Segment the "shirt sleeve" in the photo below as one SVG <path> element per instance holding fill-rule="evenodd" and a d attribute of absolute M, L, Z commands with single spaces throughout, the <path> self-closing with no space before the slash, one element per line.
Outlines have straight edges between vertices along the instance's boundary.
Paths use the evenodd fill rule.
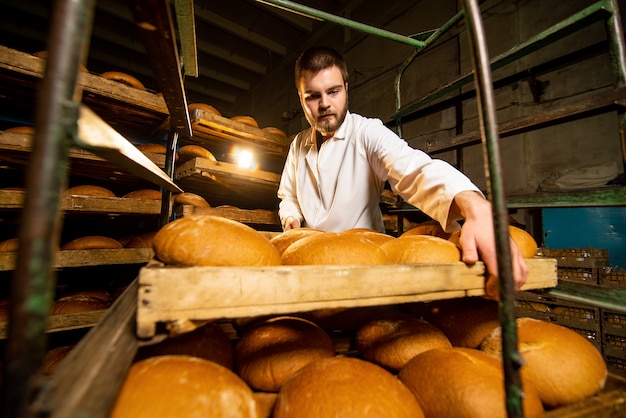
<path fill-rule="evenodd" d="M 400 138 L 392 131 L 381 123 L 367 130 L 367 143 L 372 165 L 377 172 L 405 201 L 418 208 L 431 217 L 439 222 L 446 231 L 458 229 L 458 221 L 462 219 L 461 215 L 450 212 L 450 207 L 455 196 L 460 192 L 469 190 L 476 191 L 482 194 L 476 185 L 466 176 L 450 164 L 440 159 L 433 159 L 425 153 L 409 146 L 407 142 Z"/>
<path fill-rule="evenodd" d="M 291 216 L 299 220 L 300 224 L 303 225 L 303 215 L 297 198 L 296 175 L 296 163 L 298 159 L 297 154 L 300 134 L 292 141 L 282 173 L 277 195 L 280 200 L 279 207 L 279 216 L 282 226 L 287 217 Z"/>

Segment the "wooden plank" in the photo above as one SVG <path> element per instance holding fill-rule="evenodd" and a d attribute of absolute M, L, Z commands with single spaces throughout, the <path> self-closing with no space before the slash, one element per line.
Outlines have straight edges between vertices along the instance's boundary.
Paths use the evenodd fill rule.
<path fill-rule="evenodd" d="M 154 257 L 154 251 L 150 248 L 130 248 L 126 249 L 107 249 L 77 250 L 57 251 L 54 268 L 82 267 L 104 265 L 142 264 L 146 263 Z M 16 253 L 0 253 L 0 271 L 11 271 L 15 269 L 16 263 Z"/>
<path fill-rule="evenodd" d="M 265 209 L 248 210 L 229 207 L 219 207 L 213 208 L 184 205 L 177 208 L 176 213 L 177 217 L 205 215 L 217 216 L 237 221 L 242 223 L 249 224 L 270 225 L 281 226 L 277 211 L 263 210 Z"/>
<path fill-rule="evenodd" d="M 83 91 L 82 102 L 90 107 L 113 127 L 147 133 L 153 132 L 168 118 L 169 114 L 164 98 L 160 95 L 130 87 L 118 82 L 107 80 L 97 75 L 80 72 L 78 79 L 78 85 Z M 6 86 L 12 90 L 18 89 L 13 94 L 20 97 L 28 97 L 34 99 L 40 81 L 44 75 L 45 61 L 30 54 L 5 47 L 0 45 L 0 79 L 7 79 Z"/>
<path fill-rule="evenodd" d="M 52 315 L 48 317 L 45 332 L 48 333 L 58 332 L 91 327 L 95 326 L 107 311 L 108 310 L 95 310 L 93 311 L 76 313 L 72 314 L 56 315 Z M 0 321 L 0 339 L 7 339 L 8 321 Z"/>
<path fill-rule="evenodd" d="M 484 265 L 480 262 L 471 267 L 460 262 L 438 265 L 377 265 L 355 266 L 293 266 L 259 267 L 170 267 L 157 263 L 146 266 L 140 270 L 137 318 L 138 324 L 138 335 L 142 338 L 154 336 L 157 322 L 177 320 L 198 320 L 295 312 L 326 308 L 385 305 L 418 301 L 424 301 L 484 294 Z M 523 290 L 557 286 L 556 259 L 535 258 L 528 260 L 529 278 Z"/>
<path fill-rule="evenodd" d="M 45 379 L 41 387 L 47 389 L 41 391 L 32 405 L 35 410 L 34 416 L 48 416 L 52 418 L 66 418 L 75 417 L 104 418 L 108 416 L 138 348 L 139 344 L 134 332 L 137 288 L 137 280 L 135 280 L 107 311 L 100 321 L 72 350 L 51 376 Z"/>
<path fill-rule="evenodd" d="M 67 213 L 85 213 L 118 214 L 157 215 L 160 214 L 161 202 L 154 200 L 124 198 L 112 197 L 103 197 L 72 195 L 63 195 L 60 202 L 61 210 Z M 23 207 L 23 203 L 26 195 L 26 191 L 6 190 L 0 190 L 0 208 L 5 209 L 19 209 Z"/>
<path fill-rule="evenodd" d="M 289 140 L 281 135 L 265 131 L 260 128 L 256 128 L 231 119 L 210 113 L 202 109 L 196 109 L 190 114 L 193 132 L 193 136 L 187 139 L 188 141 L 203 144 L 215 144 L 220 147 L 225 147 L 229 148 L 234 144 L 238 144 L 255 148 L 267 153 L 274 154 L 284 157 L 287 153 L 289 146 Z"/>
<path fill-rule="evenodd" d="M 622 206 L 626 205 L 626 187 L 622 186 L 607 186 L 601 188 L 542 192 L 530 195 L 507 196 L 507 203 L 509 208 L 535 208 L 558 207 L 578 207 L 601 206 Z"/>

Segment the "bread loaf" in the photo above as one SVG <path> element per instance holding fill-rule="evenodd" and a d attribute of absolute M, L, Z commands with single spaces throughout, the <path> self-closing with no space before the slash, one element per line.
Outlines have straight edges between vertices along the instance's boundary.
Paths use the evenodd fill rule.
<path fill-rule="evenodd" d="M 257 408 L 252 391 L 235 373 L 216 363 L 195 357 L 178 355 L 166 355 L 153 357 L 134 363 L 129 370 L 113 408 L 110 418 L 160 418 L 183 417 L 242 418 L 257 418 Z"/>
<path fill-rule="evenodd" d="M 423 418 L 424 414 L 418 403 L 407 387 L 388 371 L 372 363 L 355 358 L 345 357 L 334 357 L 318 360 L 309 364 L 296 373 L 283 385 L 278 393 L 273 413 L 273 418 L 328 418 L 332 417 L 351 418 Z"/>
<path fill-rule="evenodd" d="M 404 318 L 392 319 L 380 319 L 368 322 L 361 326 L 356 334 L 355 341 L 357 349 L 363 358 L 392 371 L 398 371 L 410 360 L 415 356 L 427 350 L 442 347 L 451 347 L 450 341 L 440 329 L 426 321 L 418 318 L 408 316 Z"/>
<path fill-rule="evenodd" d="M 118 241 L 112 238 L 104 236 L 97 236 L 86 236 L 77 238 L 62 245 L 60 248 L 62 251 L 71 250 L 81 250 L 104 249 L 122 249 L 122 244 Z"/>
<path fill-rule="evenodd" d="M 137 190 L 125 194 L 122 198 L 142 199 L 149 200 L 162 200 L 162 194 L 159 190 L 149 189 L 141 189 Z"/>
<path fill-rule="evenodd" d="M 19 239 L 17 238 L 11 238 L 0 242 L 0 253 L 9 252 L 16 252 L 18 251 L 19 243 Z"/>
<path fill-rule="evenodd" d="M 80 185 L 69 188 L 64 191 L 64 194 L 69 195 L 91 196 L 98 197 L 116 197 L 116 195 L 110 190 L 104 187 L 93 185 Z"/>
<path fill-rule="evenodd" d="M 257 128 L 259 127 L 257 122 L 253 117 L 249 116 L 232 116 L 231 120 L 250 126 Z"/>
<path fill-rule="evenodd" d="M 153 243 L 156 232 L 147 232 L 132 237 L 124 244 L 124 248 L 152 248 Z"/>
<path fill-rule="evenodd" d="M 210 105 L 202 103 L 193 103 L 188 105 L 188 111 L 190 114 L 193 110 L 197 109 L 201 109 L 211 114 L 217 115 L 218 116 L 222 116 L 220 112 L 214 107 Z"/>
<path fill-rule="evenodd" d="M 438 237 L 444 239 L 448 239 L 451 234 L 444 231 L 439 222 L 434 220 L 430 220 L 419 224 L 412 228 L 402 233 L 401 236 L 418 235 L 429 235 Z"/>
<path fill-rule="evenodd" d="M 467 297 L 465 298 L 431 302 L 425 305 L 423 316 L 426 320 L 438 327 L 448 338 L 453 346 L 465 347 L 478 349 L 483 340 L 495 329 L 500 326 L 498 303 L 481 297 Z"/>
<path fill-rule="evenodd" d="M 538 248 L 537 243 L 533 237 L 526 231 L 518 227 L 512 226 L 514 225 L 509 225 L 509 232 L 511 237 L 517 245 L 521 252 L 523 258 L 531 258 L 535 256 Z"/>
<path fill-rule="evenodd" d="M 361 228 L 350 229 L 342 232 L 344 234 L 356 234 L 369 240 L 373 242 L 378 245 L 381 245 L 386 242 L 395 239 L 393 236 L 379 232 L 374 230 Z"/>
<path fill-rule="evenodd" d="M 154 239 L 153 246 L 157 258 L 167 264 L 191 266 L 265 266 L 280 265 L 280 256 L 277 249 L 262 234 L 248 226 L 236 221 L 209 215 L 179 218 L 167 224 L 159 230 Z"/>
<path fill-rule="evenodd" d="M 128 74 L 122 72 L 114 71 L 109 71 L 101 74 L 100 75 L 102 78 L 113 81 L 144 91 L 146 91 L 145 86 L 136 78 Z"/>
<path fill-rule="evenodd" d="M 211 207 L 204 197 L 193 193 L 188 192 L 178 193 L 178 194 L 174 195 L 174 205 L 188 205 L 201 207 L 205 208 L 209 208 Z"/>
<path fill-rule="evenodd" d="M 53 373 L 62 361 L 69 353 L 74 347 L 74 345 L 65 345 L 63 346 L 57 347 L 48 351 L 45 356 L 43 362 L 42 371 L 44 375 L 49 375 Z"/>
<path fill-rule="evenodd" d="M 94 311 L 107 309 L 110 307 L 110 303 L 97 298 L 85 296 L 74 296 L 72 297 L 68 297 L 62 298 L 54 302 L 51 311 L 51 315 L 62 315 Z"/>
<path fill-rule="evenodd" d="M 199 157 L 211 160 L 212 161 L 217 161 L 214 155 L 210 151 L 203 147 L 198 145 L 187 145 L 180 147 L 178 152 L 180 156 L 184 156 Z"/>
<path fill-rule="evenodd" d="M 163 355 L 186 355 L 205 359 L 216 363 L 231 370 L 233 369 L 234 363 L 234 347 L 232 342 L 217 322 L 211 322 L 190 332 L 182 334 L 170 336 L 160 343 L 140 347 L 135 358 L 136 361 L 151 357 Z"/>
<path fill-rule="evenodd" d="M 5 133 L 11 133 L 27 135 L 34 135 L 35 133 L 35 128 L 32 126 L 17 126 L 15 127 L 11 127 L 4 130 Z"/>
<path fill-rule="evenodd" d="M 530 318 L 517 318 L 518 348 L 524 362 L 521 372 L 537 389 L 542 402 L 548 407 L 552 408 L 579 401 L 595 394 L 603 388 L 607 377 L 607 368 L 602 356 L 592 343 L 576 332 L 560 325 Z M 492 354 L 501 355 L 501 331 L 498 327 L 486 338 L 481 346 L 481 350 Z"/>
<path fill-rule="evenodd" d="M 283 265 L 361 265 L 386 264 L 388 260 L 385 254 L 378 245 L 367 239 L 356 234 L 347 234 L 331 232 L 327 232 L 323 234 L 316 234 L 301 238 L 285 249 L 281 257 Z"/>
<path fill-rule="evenodd" d="M 455 245 L 448 241 L 434 236 L 426 235 L 408 235 L 383 243 L 380 247 L 385 253 L 391 263 L 404 264 L 426 264 L 447 263 L 460 261 L 461 257 L 460 251 Z"/>
<path fill-rule="evenodd" d="M 322 233 L 325 231 L 313 228 L 305 228 L 296 228 L 285 231 L 273 237 L 270 241 L 278 250 L 281 256 L 285 249 L 298 240 L 307 236 Z"/>
<path fill-rule="evenodd" d="M 288 138 L 286 133 L 282 130 L 278 128 L 272 127 L 266 127 L 262 129 L 264 131 L 271 134 L 278 135 L 282 137 L 286 140 Z"/>
<path fill-rule="evenodd" d="M 412 359 L 400 370 L 398 377 L 414 394 L 427 417 L 432 418 L 465 417 L 480 418 L 506 418 L 504 376 L 501 361 L 497 358 L 475 349 L 456 347 L 437 348 L 423 352 Z M 524 416 L 532 417 L 543 413 L 543 408 L 536 389 L 529 384 L 523 384 L 523 404 Z"/>
<path fill-rule="evenodd" d="M 243 334 L 235 347 L 236 369 L 238 375 L 244 379 L 252 388 L 267 392 L 277 392 L 288 378 L 307 364 L 318 359 L 335 356 L 334 344 L 329 335 L 314 323 L 298 317 L 284 316 L 266 320 L 254 325 Z"/>
<path fill-rule="evenodd" d="M 138 149 L 144 153 L 149 153 L 165 155 L 167 153 L 167 149 L 164 145 L 155 143 L 146 143 L 144 144 L 137 144 L 136 147 Z"/>

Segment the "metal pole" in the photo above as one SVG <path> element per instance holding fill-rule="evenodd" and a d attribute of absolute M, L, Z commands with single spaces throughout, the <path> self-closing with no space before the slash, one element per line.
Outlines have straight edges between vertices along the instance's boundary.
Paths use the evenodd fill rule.
<path fill-rule="evenodd" d="M 342 26 L 362 32 L 391 40 L 417 48 L 423 48 L 424 42 L 402 35 L 357 22 L 296 3 L 286 0 L 256 0 L 257 2 L 280 8 L 292 12 L 296 12 L 304 16 L 318 20 L 325 21 L 338 24 Z"/>
<path fill-rule="evenodd" d="M 30 416 L 29 403 L 34 397 L 46 348 L 45 328 L 52 300 L 55 278 L 52 267 L 59 240 L 62 222 L 60 214 L 60 194 L 67 182 L 67 156 L 72 138 L 77 135 L 77 117 L 80 95 L 76 87 L 79 68 L 87 51 L 95 0 L 57 0 L 55 4 L 49 41 L 47 64 L 37 100 L 35 125 L 36 131 L 26 179 L 27 192 L 18 233 L 19 245 L 15 271 L 11 279 L 9 320 L 3 384 L 3 416 L 14 418 Z"/>
<path fill-rule="evenodd" d="M 472 53 L 472 63 L 474 68 L 478 105 L 478 111 L 481 124 L 483 147 L 488 164 L 486 164 L 486 176 L 488 180 L 488 190 L 494 209 L 494 220 L 496 239 L 499 285 L 499 308 L 502 333 L 502 347 L 507 411 L 509 418 L 523 418 L 521 381 L 519 371 L 522 364 L 522 360 L 517 348 L 517 330 L 513 304 L 515 292 L 513 283 L 508 226 L 508 213 L 502 180 L 500 156 L 498 143 L 499 139 L 495 108 L 495 97 L 492 83 L 490 66 L 483 24 L 477 0 L 463 0 Z"/>

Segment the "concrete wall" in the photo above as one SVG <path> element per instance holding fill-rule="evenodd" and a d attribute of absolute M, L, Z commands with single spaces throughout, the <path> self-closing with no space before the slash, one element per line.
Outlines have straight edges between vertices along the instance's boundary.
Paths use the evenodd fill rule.
<path fill-rule="evenodd" d="M 549 175 L 557 171 L 613 162 L 623 171 L 616 116 L 615 112 L 595 116 L 502 139 L 501 150 L 507 194 L 533 193 Z M 388 121 L 395 110 L 394 83 L 398 66 L 412 54 L 412 47 L 337 27 L 321 35 L 317 43 L 334 46 L 345 54 L 351 74 L 349 93 L 351 111 Z M 609 89 L 612 84 L 612 74 L 607 52 L 569 66 L 538 74 L 537 79 L 545 86 L 538 102 L 534 100 L 528 82 L 523 80 L 495 90 L 499 122 L 546 110 L 554 109 L 574 99 L 581 93 Z M 482 6 L 490 56 L 495 57 L 593 3 L 593 0 L 546 1 L 540 0 L 488 0 Z M 450 31 L 438 42 L 418 57 L 407 69 L 402 79 L 401 89 L 402 105 L 407 104 L 460 75 L 471 71 L 469 44 L 462 23 Z M 277 126 L 292 134 L 309 126 L 301 113 L 293 81 L 293 67 L 285 67 L 276 73 L 271 82 L 257 89 L 244 106 L 265 126 Z M 403 124 L 403 137 L 414 147 L 421 148 L 429 141 L 453 137 L 458 132 L 475 131 L 479 125 L 475 100 L 467 100 L 461 108 L 463 125 L 458 124 L 454 109 L 449 109 Z M 409 3 L 408 9 L 386 19 L 382 28 L 402 34 L 411 34 L 437 28 L 455 14 L 460 6 L 456 0 L 422 0 Z M 603 23 L 598 22 L 545 48 L 494 72 L 494 80 L 531 68 L 606 39 Z M 486 188 L 482 146 L 478 144 L 464 148 L 460 161 L 456 152 L 446 152 L 433 155 L 456 164 L 482 188 Z M 352 10 L 351 19 L 372 24 L 372 10 Z M 466 85 L 462 91 L 472 90 L 474 85 Z M 622 0 L 622 16 L 626 7 Z"/>

